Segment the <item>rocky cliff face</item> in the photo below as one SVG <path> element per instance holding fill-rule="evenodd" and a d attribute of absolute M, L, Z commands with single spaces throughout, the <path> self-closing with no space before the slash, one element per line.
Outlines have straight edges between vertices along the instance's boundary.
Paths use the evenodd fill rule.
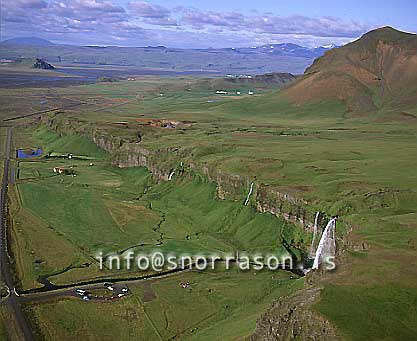
<path fill-rule="evenodd" d="M 184 175 L 200 174 L 217 185 L 217 195 L 219 199 L 245 202 L 252 182 L 254 183 L 253 190 L 249 201 L 258 211 L 270 213 L 293 223 L 298 224 L 309 230 L 312 228 L 317 209 L 310 203 L 287 192 L 283 192 L 276 188 L 261 183 L 252 178 L 236 174 L 230 174 L 206 164 L 201 164 L 191 161 L 186 149 L 176 147 L 151 150 L 144 148 L 139 139 L 128 139 L 115 136 L 88 125 L 83 125 L 74 120 L 56 120 L 47 116 L 42 120 L 49 128 L 62 135 L 67 134 L 81 134 L 89 137 L 99 147 L 111 154 L 111 161 L 114 166 L 122 168 L 133 167 L 147 167 L 157 181 L 167 181 L 172 173 Z"/>
<path fill-rule="evenodd" d="M 315 207 L 310 203 L 291 194 L 265 184 L 259 183 L 255 179 L 236 174 L 230 174 L 206 164 L 200 164 L 189 161 L 187 151 L 179 148 L 169 148 L 154 150 L 149 150 L 141 145 L 140 139 L 134 140 L 124 139 L 99 130 L 91 126 L 83 125 L 76 121 L 55 120 L 47 117 L 42 120 L 50 129 L 61 135 L 70 134 L 81 134 L 90 138 L 99 147 L 111 154 L 111 161 L 114 166 L 122 168 L 131 167 L 147 167 L 157 181 L 168 181 L 173 172 L 178 176 L 195 176 L 196 174 L 216 183 L 218 198 L 244 202 L 248 194 L 251 183 L 255 183 L 250 199 L 250 204 L 261 212 L 267 212 L 302 226 L 308 230 L 312 228 L 316 211 Z M 318 296 L 320 291 L 312 286 L 291 296 L 282 298 L 275 302 L 258 320 L 256 330 L 249 340 L 276 340 L 303 339 L 337 340 L 338 336 L 330 323 L 311 309 L 312 304 Z"/>

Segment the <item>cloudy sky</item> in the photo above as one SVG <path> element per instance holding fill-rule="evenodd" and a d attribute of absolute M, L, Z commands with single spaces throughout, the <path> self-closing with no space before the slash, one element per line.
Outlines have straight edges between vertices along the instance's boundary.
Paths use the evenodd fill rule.
<path fill-rule="evenodd" d="M 1 40 L 16 37 L 34 36 L 47 39 L 57 43 L 66 43 L 80 45 L 109 45 L 132 46 L 163 45 L 171 47 L 197 48 L 220 47 L 257 46 L 264 44 L 290 42 L 311 47 L 333 43 L 343 44 L 355 39 L 365 32 L 373 28 L 389 25 L 399 29 L 411 32 L 417 32 L 417 0 L 382 1 L 378 0 L 345 1 L 279 0 L 227 0 L 151 0 L 147 1 L 125 0 L 1 0 Z"/>

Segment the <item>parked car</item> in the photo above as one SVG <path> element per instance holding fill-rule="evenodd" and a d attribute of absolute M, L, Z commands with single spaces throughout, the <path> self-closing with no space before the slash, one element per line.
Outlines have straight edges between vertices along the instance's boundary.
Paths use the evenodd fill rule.
<path fill-rule="evenodd" d="M 105 284 L 104 282 L 104 287 L 109 290 L 112 291 L 114 291 L 113 283 L 107 282 Z"/>
<path fill-rule="evenodd" d="M 80 289 L 76 289 L 76 293 L 81 296 L 84 296 L 86 294 L 86 290 Z"/>

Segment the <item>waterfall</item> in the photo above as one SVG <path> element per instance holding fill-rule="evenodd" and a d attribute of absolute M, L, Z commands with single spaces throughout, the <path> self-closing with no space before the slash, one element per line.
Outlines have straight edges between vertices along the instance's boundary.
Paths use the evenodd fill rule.
<path fill-rule="evenodd" d="M 321 238 L 316 252 L 314 261 L 312 269 L 318 269 L 321 262 L 323 258 L 329 256 L 333 256 L 335 252 L 336 245 L 335 244 L 335 238 L 336 218 L 332 218 L 328 223 L 323 233 Z"/>
<path fill-rule="evenodd" d="M 170 175 L 169 173 L 168 181 L 171 181 L 173 176 L 175 173 L 175 171 L 171 171 Z"/>
<path fill-rule="evenodd" d="M 316 214 L 313 229 L 313 238 L 311 244 L 310 250 L 310 254 L 311 256 L 315 256 L 315 243 L 317 235 L 318 223 L 318 221 L 320 216 L 320 212 L 319 210 Z"/>
<path fill-rule="evenodd" d="M 246 207 L 249 203 L 250 197 L 253 191 L 253 187 L 254 183 L 252 182 L 250 186 L 250 188 L 244 204 Z"/>

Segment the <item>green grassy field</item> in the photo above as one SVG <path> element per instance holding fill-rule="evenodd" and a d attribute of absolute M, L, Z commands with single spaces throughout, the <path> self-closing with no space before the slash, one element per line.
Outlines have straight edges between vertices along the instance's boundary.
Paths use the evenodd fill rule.
<path fill-rule="evenodd" d="M 240 251 L 284 254 L 285 250 L 281 244 L 281 236 L 296 243 L 307 237 L 303 231 L 270 215 L 257 213 L 253 208 L 244 206 L 240 203 L 216 200 L 215 185 L 198 177 L 162 183 L 155 183 L 145 168 L 120 169 L 110 166 L 104 153 L 83 138 L 76 136 L 61 137 L 42 128 L 33 132 L 31 141 L 43 146 L 46 152 L 82 154 L 94 158 L 88 160 L 48 159 L 19 162 L 18 195 L 21 206 L 15 214 L 16 254 L 20 255 L 19 268 L 23 287 L 27 289 L 36 285 L 38 276 L 48 276 L 56 284 L 70 283 L 99 276 L 95 256 L 98 252 L 117 253 L 130 249 L 136 252 L 150 252 L 157 249 L 167 254 L 171 252 L 197 254 L 218 252 L 222 253 Z M 53 173 L 52 169 L 59 166 L 74 169 L 76 176 L 60 176 Z M 46 248 L 42 242 L 46 239 L 50 240 Z"/>
<path fill-rule="evenodd" d="M 65 340 L 88 337 L 104 339 L 111 339 L 116 335 L 124 339 L 139 339 L 153 340 L 174 338 L 208 340 L 221 338 L 230 340 L 250 335 L 260 312 L 268 306 L 270 301 L 282 295 L 287 294 L 302 286 L 303 279 L 291 279 L 288 274 L 281 272 L 272 274 L 268 272 L 241 272 L 236 269 L 226 271 L 219 269 L 214 272 L 193 272 L 161 280 L 148 281 L 130 288 L 132 293 L 119 302 L 111 303 L 86 303 L 76 299 L 64 300 L 30 307 L 37 326 L 47 338 Z M 183 289 L 179 284 L 183 281 L 191 282 L 189 288 Z M 52 312 L 54 319 L 50 318 Z"/>
<path fill-rule="evenodd" d="M 390 107 L 385 107 L 369 116 L 353 115 L 339 102 L 318 103 L 301 106 L 290 103 L 274 91 L 258 96 L 223 97 L 215 95 L 213 91 L 190 79 L 145 79 L 137 82 L 123 82 L 56 89 L 58 99 L 77 98 L 88 101 L 88 105 L 68 110 L 53 119 L 65 126 L 77 122 L 79 129 L 93 126 L 101 132 L 133 140 L 139 132 L 142 138 L 141 146 L 155 153 L 174 147 L 181 149 L 181 161 L 219 169 L 226 173 L 256 178 L 256 183 L 306 200 L 312 207 L 341 216 L 340 239 L 345 233 L 347 224 L 354 227 L 348 238 L 347 251 L 340 260 L 336 271 L 319 280 L 325 289 L 315 309 L 333 322 L 343 336 L 352 339 L 412 338 L 416 332 L 417 318 L 414 292 L 417 288 L 416 245 L 417 159 L 416 122 L 389 117 Z M 23 136 L 30 136 L 31 143 L 44 146 L 47 151 L 66 152 L 94 157 L 93 161 L 74 160 L 20 163 L 19 189 L 23 207 L 16 220 L 26 226 L 25 219 L 37 219 L 38 223 L 21 229 L 16 238 L 27 244 L 33 229 L 53 234 L 54 242 L 75 251 L 62 252 L 72 256 L 59 263 L 33 263 L 37 258 L 49 259 L 53 249 L 38 257 L 40 244 L 21 254 L 27 286 L 33 285 L 39 274 L 51 274 L 72 264 L 81 264 L 98 250 L 120 250 L 143 242 L 153 249 L 163 231 L 164 237 L 163 248 L 168 251 L 222 250 L 242 249 L 253 251 L 281 250 L 278 238 L 282 231 L 289 240 L 306 244 L 311 237 L 268 214 L 258 214 L 253 208 L 242 205 L 246 188 L 237 202 L 217 200 L 215 185 L 200 177 L 175 178 L 169 182 L 153 183 L 145 169 L 118 169 L 109 165 L 110 156 L 95 148 L 83 137 L 72 135 L 59 138 L 43 128 L 33 131 L 22 131 Z M 254 327 L 253 322 L 267 304 L 248 308 L 254 315 L 239 313 L 230 325 L 213 321 L 212 326 L 196 331 L 198 339 L 213 337 L 220 331 L 229 338 L 237 337 L 236 329 L 248 326 L 245 335 Z M 191 126 L 183 129 L 165 129 L 146 127 L 138 123 L 137 118 L 145 118 L 191 121 Z M 58 283 L 98 275 L 93 268 L 75 270 L 51 277 Z M 77 178 L 52 176 L 51 168 L 56 165 L 75 166 Z M 33 312 L 44 326 L 54 324 L 40 306 Z M 84 309 L 80 302 L 64 301 L 55 304 L 68 307 L 69 311 Z M 62 312 L 64 323 L 85 324 L 81 332 L 97 327 L 78 321 L 65 321 L 66 313 Z M 148 309 L 163 310 L 153 299 Z M 64 327 L 44 327 L 55 334 Z M 154 231 L 163 216 L 165 221 Z M 404 108 L 408 112 L 415 112 L 414 108 Z M 161 152 L 161 163 L 167 162 Z M 128 125 L 114 124 L 121 121 Z M 151 331 L 152 326 L 142 328 Z"/>

